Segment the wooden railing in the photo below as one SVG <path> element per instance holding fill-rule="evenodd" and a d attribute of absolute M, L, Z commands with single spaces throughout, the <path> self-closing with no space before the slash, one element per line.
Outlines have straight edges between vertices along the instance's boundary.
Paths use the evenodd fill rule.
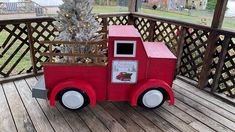
<path fill-rule="evenodd" d="M 40 56 L 42 56 L 49 59 L 45 62 L 40 63 L 44 66 L 47 65 L 65 65 L 88 66 L 106 66 L 108 61 L 107 52 L 107 41 L 108 40 L 104 39 L 103 40 L 88 42 L 65 41 L 41 41 L 40 44 L 46 46 L 50 49 L 48 51 L 40 53 Z"/>
<path fill-rule="evenodd" d="M 212 92 L 226 93 L 230 97 L 235 97 L 235 33 L 230 31 L 214 29 L 204 26 L 178 21 L 152 16 L 136 13 L 119 13 L 117 14 L 105 14 L 99 15 L 97 20 L 103 25 L 102 32 L 107 32 L 107 27 L 110 25 L 134 25 L 139 31 L 145 41 L 164 41 L 171 51 L 178 57 L 177 68 L 177 75 L 188 78 L 188 79 L 192 80 L 201 88 L 209 87 Z M 0 53 L 1 57 L 0 62 L 0 76 L 2 77 L 2 81 L 9 81 L 8 77 L 13 76 L 17 74 L 30 73 L 30 75 L 37 75 L 42 69 L 40 62 L 45 62 L 47 59 L 39 54 L 48 50 L 48 47 L 39 43 L 39 41 L 48 40 L 53 40 L 58 33 L 54 28 L 53 23 L 54 18 L 44 18 L 26 19 L 16 20 L 0 21 L 0 47 L 1 45 Z"/>
<path fill-rule="evenodd" d="M 37 16 L 41 16 L 45 15 L 46 11 L 46 8 L 45 8 L 34 2 L 0 2 L 0 15 L 15 14 L 31 13 L 35 13 Z"/>

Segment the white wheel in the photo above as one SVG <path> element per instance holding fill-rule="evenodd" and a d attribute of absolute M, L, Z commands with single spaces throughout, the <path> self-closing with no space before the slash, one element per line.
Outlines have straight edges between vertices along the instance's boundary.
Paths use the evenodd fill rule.
<path fill-rule="evenodd" d="M 141 94 L 138 100 L 138 104 L 143 107 L 145 108 L 152 109 L 159 107 L 164 103 L 166 96 L 166 92 L 162 89 L 150 89 L 146 91 Z"/>
<path fill-rule="evenodd" d="M 83 93 L 77 90 L 69 89 L 71 90 L 66 90 L 61 93 L 60 96 L 59 100 L 62 106 L 63 106 L 67 109 L 72 110 L 76 110 L 80 109 L 89 104 L 89 99 L 86 94 Z"/>
<path fill-rule="evenodd" d="M 62 97 L 62 103 L 67 107 L 71 109 L 77 109 L 81 107 L 84 103 L 84 99 L 81 93 L 80 93 L 76 91 L 69 91 L 65 93 L 64 93 Z"/>

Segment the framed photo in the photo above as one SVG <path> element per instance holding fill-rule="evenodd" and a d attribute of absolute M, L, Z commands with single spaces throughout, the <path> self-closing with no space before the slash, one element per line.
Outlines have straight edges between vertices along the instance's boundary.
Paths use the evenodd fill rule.
<path fill-rule="evenodd" d="M 115 60 L 114 62 L 113 60 L 112 67 L 112 83 L 136 83 L 137 81 L 138 66 L 138 62 L 137 61 L 121 60 Z"/>

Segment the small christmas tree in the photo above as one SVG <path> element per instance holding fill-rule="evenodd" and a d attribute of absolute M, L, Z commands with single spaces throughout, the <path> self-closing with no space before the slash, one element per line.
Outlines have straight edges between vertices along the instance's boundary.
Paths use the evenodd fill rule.
<path fill-rule="evenodd" d="M 97 41 L 101 41 L 104 35 L 97 32 L 102 29 L 102 27 L 98 22 L 96 19 L 95 15 L 91 12 L 92 10 L 92 6 L 91 8 L 92 1 L 90 0 L 63 0 L 64 3 L 59 7 L 58 16 L 55 21 L 54 24 L 58 31 L 60 32 L 56 40 L 63 41 L 76 41 L 80 42 Z M 72 46 L 77 48 L 76 49 L 75 52 L 81 54 L 94 52 L 94 49 L 96 49 L 95 45 L 79 45 L 79 42 L 78 45 Z M 67 44 L 60 46 L 60 51 L 63 53 L 71 53 L 72 51 L 72 47 L 71 45 L 65 45 Z M 77 63 L 82 63 L 87 62 L 92 63 L 93 58 L 82 58 L 78 56 L 76 59 Z M 59 62 L 71 62 L 71 57 L 61 57 L 56 61 Z"/>
<path fill-rule="evenodd" d="M 60 11 L 58 11 L 58 18 L 55 19 L 58 20 L 54 22 L 54 24 L 60 33 L 58 37 L 57 36 L 57 40 L 68 41 L 98 41 L 102 39 L 102 35 L 97 33 L 101 28 L 101 25 L 97 22 L 93 13 L 91 13 L 92 9 L 91 5 L 93 1 L 89 0 L 63 0 L 64 3 L 59 7 Z"/>

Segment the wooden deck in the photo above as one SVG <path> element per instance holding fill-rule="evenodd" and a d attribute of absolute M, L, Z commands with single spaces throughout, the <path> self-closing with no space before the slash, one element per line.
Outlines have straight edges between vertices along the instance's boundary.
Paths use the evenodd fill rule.
<path fill-rule="evenodd" d="M 183 131 L 187 132 L 196 131 L 200 131 L 204 132 L 209 131 L 231 131 L 235 130 L 235 107 L 229 105 L 225 103 L 205 92 L 197 89 L 190 85 L 179 80 L 175 81 L 173 88 L 175 92 L 176 99 L 176 103 L 174 107 L 169 106 L 166 102 L 161 108 L 154 110 L 147 110 L 137 107 L 132 107 L 127 103 L 107 103 L 109 102 L 100 103 L 95 107 L 88 107 L 82 110 L 76 112 L 72 112 L 64 109 L 58 103 L 54 109 L 49 108 L 47 101 L 33 99 L 31 95 L 31 87 L 36 83 L 37 79 L 35 77 L 3 84 L 0 85 L 0 132 L 13 132 L 17 131 L 22 132 L 26 131 L 31 132 L 31 131 L 44 132 L 80 132 L 93 131 L 97 132 L 114 131 L 121 132 L 126 131 L 130 132 L 147 131 L 145 132 L 172 131 Z"/>

